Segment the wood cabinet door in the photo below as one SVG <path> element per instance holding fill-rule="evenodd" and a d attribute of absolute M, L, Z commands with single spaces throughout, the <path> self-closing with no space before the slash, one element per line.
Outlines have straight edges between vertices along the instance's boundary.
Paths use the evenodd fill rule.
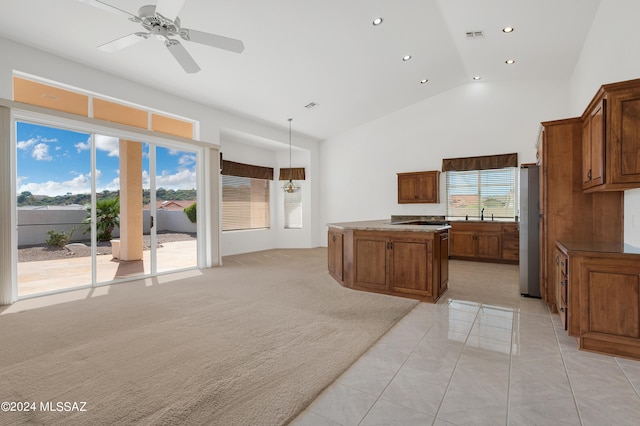
<path fill-rule="evenodd" d="M 476 257 L 490 258 L 501 259 L 502 255 L 502 246 L 501 242 L 502 238 L 500 233 L 477 233 L 475 237 L 476 241 Z"/>
<path fill-rule="evenodd" d="M 610 157 L 611 177 L 607 176 L 612 183 L 629 184 L 629 188 L 638 187 L 640 183 L 640 87 L 629 90 L 622 95 L 614 97 L 609 105 L 611 109 L 610 140 L 611 148 L 608 152 Z"/>
<path fill-rule="evenodd" d="M 388 262 L 389 238 L 381 236 L 354 236 L 354 287 L 361 287 L 385 291 L 389 290 Z"/>
<path fill-rule="evenodd" d="M 591 120 L 589 116 L 583 121 L 582 142 L 582 184 L 583 190 L 592 186 L 591 173 L 592 175 L 591 168 Z"/>
<path fill-rule="evenodd" d="M 340 232 L 330 230 L 328 234 L 328 268 L 331 275 L 337 280 L 342 282 L 344 278 L 343 272 L 344 268 L 343 259 L 343 234 Z"/>
<path fill-rule="evenodd" d="M 446 291 L 448 287 L 449 267 L 448 263 L 449 257 L 449 233 L 445 232 L 440 234 L 439 242 L 440 248 L 439 287 L 438 296 L 442 294 Z M 435 259 L 437 260 L 437 256 Z"/>
<path fill-rule="evenodd" d="M 417 195 L 416 192 L 417 180 L 415 175 L 398 175 L 398 203 L 412 203 L 416 202 Z"/>
<path fill-rule="evenodd" d="M 424 173 L 416 176 L 416 199 L 426 203 L 439 203 L 439 172 L 432 172 L 430 173 Z"/>
<path fill-rule="evenodd" d="M 502 260 L 509 261 L 519 261 L 519 224 L 503 224 L 502 227 Z"/>
<path fill-rule="evenodd" d="M 467 231 L 452 231 L 450 235 L 450 256 L 473 257 L 475 254 L 475 232 Z"/>
<path fill-rule="evenodd" d="M 640 359 L 640 262 L 636 255 L 621 255 L 625 257 L 616 259 L 595 257 L 585 258 L 580 268 L 577 284 L 579 285 L 580 325 L 580 348 L 604 353 L 615 354 Z"/>
<path fill-rule="evenodd" d="M 433 252 L 432 241 L 408 241 L 394 240 L 391 242 L 390 261 L 391 283 L 392 290 L 397 292 L 418 294 L 424 296 L 432 296 L 431 269 L 432 266 L 430 261 Z"/>
<path fill-rule="evenodd" d="M 582 188 L 586 189 L 603 184 L 605 171 L 605 111 L 606 99 L 601 99 L 593 108 L 586 117 L 583 123 L 582 138 Z"/>

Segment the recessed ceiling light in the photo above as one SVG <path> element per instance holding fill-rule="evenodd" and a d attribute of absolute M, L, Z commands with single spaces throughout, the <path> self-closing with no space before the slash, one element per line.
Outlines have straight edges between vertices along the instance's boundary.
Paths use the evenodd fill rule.
<path fill-rule="evenodd" d="M 413 57 L 410 55 L 406 55 L 401 59 L 404 61 L 408 61 Z"/>
<path fill-rule="evenodd" d="M 379 25 L 383 22 L 383 18 L 381 17 L 377 17 L 379 18 L 375 18 L 372 23 L 373 23 L 374 26 L 378 26 Z"/>
<path fill-rule="evenodd" d="M 428 79 L 424 79 L 420 81 L 420 84 L 424 84 L 428 82 Z"/>
<path fill-rule="evenodd" d="M 474 75 L 473 80 L 479 80 L 482 78 L 479 76 L 475 76 Z"/>
<path fill-rule="evenodd" d="M 514 64 L 515 62 L 515 60 L 511 59 L 509 59 L 504 62 L 507 64 Z"/>
<path fill-rule="evenodd" d="M 508 26 L 504 28 L 501 30 L 505 33 L 510 33 L 514 31 L 514 29 L 515 28 L 511 27 Z"/>

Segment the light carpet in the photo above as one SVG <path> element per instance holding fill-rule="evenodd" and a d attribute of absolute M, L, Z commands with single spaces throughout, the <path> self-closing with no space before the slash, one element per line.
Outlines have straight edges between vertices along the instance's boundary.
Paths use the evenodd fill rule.
<path fill-rule="evenodd" d="M 19 311 L 21 305 L 34 301 L 21 301 L 0 315 L 0 401 L 35 402 L 37 410 L 28 412 L 0 412 L 0 424 L 153 424 L 280 425 L 289 422 L 418 302 L 412 300 L 345 289 L 328 276 L 326 248 L 305 250 L 276 250 L 226 257 L 222 268 L 192 271 L 89 290 L 85 298 L 60 304 Z M 86 402 L 85 411 L 41 411 L 40 402 L 56 407 L 58 402 Z"/>

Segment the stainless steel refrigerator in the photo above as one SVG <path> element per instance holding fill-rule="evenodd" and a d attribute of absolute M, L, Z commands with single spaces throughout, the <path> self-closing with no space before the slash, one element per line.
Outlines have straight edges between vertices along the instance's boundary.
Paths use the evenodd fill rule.
<path fill-rule="evenodd" d="M 524 166 L 520 168 L 520 195 L 519 258 L 520 291 L 522 296 L 540 298 L 540 269 L 539 258 L 540 254 L 539 221 L 539 166 L 530 165 L 532 166 Z"/>

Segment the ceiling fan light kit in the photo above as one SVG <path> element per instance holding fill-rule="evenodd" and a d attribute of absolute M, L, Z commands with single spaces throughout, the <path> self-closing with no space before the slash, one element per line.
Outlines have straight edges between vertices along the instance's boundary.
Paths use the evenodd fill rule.
<path fill-rule="evenodd" d="M 201 69 L 183 45 L 173 37 L 178 37 L 184 40 L 226 50 L 241 54 L 245 47 L 241 40 L 181 27 L 181 22 L 177 14 L 180 10 L 185 0 L 158 0 L 157 5 L 147 5 L 140 7 L 137 16 L 99 0 L 78 0 L 97 7 L 103 10 L 111 8 L 112 11 L 127 14 L 129 20 L 142 26 L 147 32 L 138 32 L 121 37 L 98 47 L 101 51 L 113 52 L 130 46 L 153 36 L 158 39 L 164 41 L 165 46 L 180 65 L 186 73 L 196 73 Z"/>

